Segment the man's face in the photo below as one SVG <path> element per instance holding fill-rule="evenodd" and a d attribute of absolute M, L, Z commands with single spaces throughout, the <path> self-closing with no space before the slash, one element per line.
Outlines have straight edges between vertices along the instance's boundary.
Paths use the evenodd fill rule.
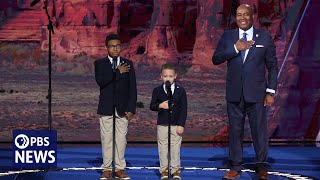
<path fill-rule="evenodd" d="M 175 79 L 176 79 L 177 75 L 174 70 L 170 69 L 163 69 L 161 74 L 161 78 L 164 84 L 166 81 L 169 81 L 172 85 Z"/>
<path fill-rule="evenodd" d="M 120 55 L 121 47 L 121 42 L 118 40 L 111 40 L 109 41 L 108 41 L 106 49 L 107 49 L 109 56 L 114 57 L 116 57 Z"/>
<path fill-rule="evenodd" d="M 250 7 L 244 6 L 246 5 L 242 5 L 238 7 L 236 17 L 236 22 L 239 28 L 245 31 L 246 31 L 252 27 L 253 23 L 253 13 Z"/>

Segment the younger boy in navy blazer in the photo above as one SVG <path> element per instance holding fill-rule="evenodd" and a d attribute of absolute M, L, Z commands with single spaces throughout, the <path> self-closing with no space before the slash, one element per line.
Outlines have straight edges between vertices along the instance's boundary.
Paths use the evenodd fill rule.
<path fill-rule="evenodd" d="M 168 161 L 167 157 L 168 151 L 168 125 L 170 120 L 171 130 L 171 162 L 172 172 L 173 178 L 177 179 L 181 179 L 180 174 L 180 151 L 182 139 L 181 135 L 183 134 L 184 130 L 185 123 L 187 116 L 187 97 L 184 88 L 176 84 L 175 80 L 177 76 L 176 71 L 174 66 L 170 64 L 164 64 L 161 69 L 161 80 L 164 82 L 159 86 L 154 89 L 152 95 L 152 101 L 151 99 L 150 110 L 158 112 L 157 129 L 158 151 L 159 151 L 160 167 L 161 179 L 168 178 Z M 165 85 L 165 81 L 169 81 L 171 85 L 171 89 L 173 96 L 173 103 L 171 119 L 169 119 L 169 108 L 167 91 Z"/>

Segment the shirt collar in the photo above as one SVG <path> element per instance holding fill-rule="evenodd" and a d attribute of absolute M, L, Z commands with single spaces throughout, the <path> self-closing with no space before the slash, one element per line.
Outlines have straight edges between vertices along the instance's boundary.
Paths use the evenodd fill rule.
<path fill-rule="evenodd" d="M 239 37 L 243 37 L 243 33 L 246 32 L 247 33 L 247 37 L 250 36 L 252 37 L 253 35 L 253 25 L 251 28 L 246 31 L 243 30 L 239 28 Z"/>
<path fill-rule="evenodd" d="M 171 89 L 172 93 L 174 93 L 175 87 L 175 83 L 174 83 L 172 84 L 171 85 Z M 163 88 L 165 92 L 166 93 L 167 93 L 165 84 L 163 84 Z"/>
<path fill-rule="evenodd" d="M 109 59 L 112 65 L 113 62 L 113 58 L 112 57 L 108 55 L 108 59 Z M 120 60 L 120 56 L 118 56 L 117 59 L 117 64 L 119 64 Z"/>

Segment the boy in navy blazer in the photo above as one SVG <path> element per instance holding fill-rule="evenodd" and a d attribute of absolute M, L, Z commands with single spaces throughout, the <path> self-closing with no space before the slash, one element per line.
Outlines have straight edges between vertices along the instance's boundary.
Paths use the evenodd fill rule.
<path fill-rule="evenodd" d="M 161 69 L 161 79 L 164 83 L 154 89 L 152 95 L 152 99 L 150 105 L 150 110 L 158 112 L 157 129 L 158 151 L 159 151 L 160 167 L 161 179 L 168 178 L 168 161 L 167 157 L 168 151 L 168 125 L 170 120 L 171 130 L 171 158 L 172 172 L 173 178 L 177 179 L 181 179 L 180 174 L 180 151 L 182 139 L 181 135 L 183 134 L 184 130 L 185 123 L 187 116 L 187 97 L 184 88 L 176 84 L 175 80 L 177 76 L 176 71 L 174 66 L 170 64 L 164 64 Z M 169 81 L 171 85 L 171 89 L 173 96 L 173 102 L 171 119 L 169 119 L 169 107 L 167 91 L 165 85 L 165 81 Z"/>
<path fill-rule="evenodd" d="M 126 140 L 126 136 L 128 129 L 128 119 L 132 117 L 135 113 L 136 109 L 137 94 L 135 73 L 133 64 L 130 60 L 120 57 L 121 45 L 119 36 L 115 34 L 111 34 L 106 37 L 105 43 L 108 53 L 107 57 L 94 61 L 95 73 L 95 79 L 100 88 L 99 104 L 97 112 L 100 116 L 100 128 L 103 159 L 103 173 L 99 179 L 106 179 L 112 177 L 111 165 L 112 161 L 112 142 L 113 136 L 112 132 L 113 122 L 113 100 L 115 100 L 116 110 L 115 112 L 116 116 L 116 132 L 115 164 L 116 168 L 115 177 L 123 179 L 131 179 L 125 172 L 126 163 L 124 157 L 127 142 Z M 114 85 L 115 87 L 115 95 L 113 89 Z M 112 77 L 115 71 L 115 78 Z"/>

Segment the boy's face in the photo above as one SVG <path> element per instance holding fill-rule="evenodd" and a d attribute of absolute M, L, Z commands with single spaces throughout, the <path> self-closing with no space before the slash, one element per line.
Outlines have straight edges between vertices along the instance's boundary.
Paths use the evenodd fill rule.
<path fill-rule="evenodd" d="M 111 40 L 109 41 L 108 41 L 106 49 L 107 49 L 109 56 L 114 57 L 118 57 L 120 53 L 121 49 L 121 42 L 118 40 Z"/>
<path fill-rule="evenodd" d="M 167 81 L 169 81 L 172 85 L 175 79 L 176 79 L 177 75 L 174 70 L 168 69 L 163 69 L 161 75 L 161 79 L 163 82 L 164 83 Z"/>

